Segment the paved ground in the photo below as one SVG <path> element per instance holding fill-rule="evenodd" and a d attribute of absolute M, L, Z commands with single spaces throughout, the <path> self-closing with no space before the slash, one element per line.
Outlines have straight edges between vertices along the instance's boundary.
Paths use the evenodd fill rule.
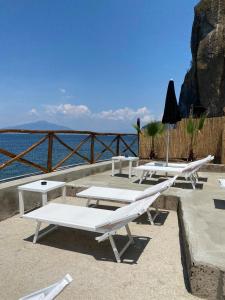
<path fill-rule="evenodd" d="M 32 244 L 31 239 L 35 226 L 33 222 L 15 216 L 0 223 L 0 300 L 12 300 L 53 283 L 68 273 L 75 279 L 57 299 L 71 300 L 76 299 L 127 299 L 132 298 L 136 300 L 156 299 L 197 299 L 187 292 L 184 280 L 179 241 L 179 231 L 176 212 L 172 211 L 168 212 L 163 211 L 157 221 L 158 225 L 150 226 L 146 221 L 146 216 L 131 224 L 131 231 L 135 236 L 135 244 L 125 253 L 123 263 L 119 264 L 114 261 L 113 254 L 108 241 L 99 244 L 94 240 L 95 234 L 63 228 L 61 228 L 45 237 L 36 245 Z M 123 230 L 117 239 L 118 247 L 124 242 Z M 76 199 L 67 197 L 66 202 L 73 204 L 82 204 Z M 55 201 L 62 202 L 60 198 Z"/>
<path fill-rule="evenodd" d="M 225 190 L 220 187 L 217 179 L 225 177 L 225 173 L 217 173 L 199 172 L 200 177 L 196 190 L 193 190 L 190 183 L 185 182 L 183 178 L 178 178 L 176 185 L 164 193 L 168 196 L 176 196 L 180 199 L 182 218 L 184 225 L 187 244 L 186 252 L 190 253 L 189 268 L 192 291 L 197 295 L 211 299 L 221 299 L 225 297 L 225 240 L 224 236 L 225 228 Z M 101 185 L 113 187 L 117 187 L 133 189 L 143 189 L 162 180 L 162 174 L 144 182 L 141 186 L 135 181 L 135 177 L 130 181 L 125 174 L 121 176 L 111 177 L 109 172 L 104 173 L 98 174 L 75 181 L 71 184 L 79 186 Z"/>
<path fill-rule="evenodd" d="M 15 216 L 0 223 L 0 300 L 6 300 L 17 299 L 21 296 L 48 285 L 63 277 L 66 273 L 70 273 L 74 279 L 73 283 L 57 298 L 60 299 L 128 299 L 132 297 L 136 299 L 198 299 L 187 292 L 183 271 L 179 237 L 179 230 L 176 211 L 162 211 L 155 227 L 147 224 L 145 216 L 140 220 L 131 224 L 131 230 L 135 237 L 135 245 L 125 253 L 123 263 L 115 263 L 113 254 L 108 241 L 99 244 L 94 240 L 95 234 L 69 229 L 61 228 L 47 236 L 34 246 L 31 241 L 35 226 L 32 222 Z M 224 220 L 225 198 L 225 191 L 218 186 L 218 178 L 222 178 L 220 173 L 200 173 L 200 183 L 197 190 L 193 191 L 190 185 L 181 180 L 166 193 L 180 197 L 193 260 L 197 263 L 208 264 L 225 271 L 225 241 L 224 237 L 225 224 Z M 126 188 L 143 190 L 148 186 L 157 182 L 160 178 L 155 178 L 146 181 L 141 185 L 128 179 L 126 175 L 111 177 L 109 171 L 73 181 L 70 185 L 79 186 L 89 186 L 93 185 Z M 84 205 L 84 201 L 67 196 L 66 202 L 76 205 Z M 117 239 L 118 247 L 124 243 L 123 230 Z M 55 200 L 61 202 L 61 197 Z"/>
<path fill-rule="evenodd" d="M 225 271 L 225 241 L 224 237 L 225 227 L 225 189 L 219 188 L 218 179 L 225 177 L 225 174 L 217 173 L 210 173 L 204 172 L 200 173 L 199 183 L 197 186 L 196 190 L 193 190 L 190 183 L 186 182 L 182 178 L 178 178 L 176 185 L 164 193 L 168 195 L 175 195 L 179 197 L 181 201 L 184 215 L 184 219 L 190 240 L 193 257 L 195 261 L 214 265 L 224 271 Z M 126 188 L 140 190 L 142 190 L 162 179 L 162 176 L 157 177 L 150 180 L 146 180 L 143 184 L 138 184 L 135 176 L 130 181 L 127 176 L 127 171 L 125 168 L 124 174 L 111 177 L 109 171 L 90 176 L 76 180 L 70 183 L 73 186 L 89 186 L 93 185 Z"/>

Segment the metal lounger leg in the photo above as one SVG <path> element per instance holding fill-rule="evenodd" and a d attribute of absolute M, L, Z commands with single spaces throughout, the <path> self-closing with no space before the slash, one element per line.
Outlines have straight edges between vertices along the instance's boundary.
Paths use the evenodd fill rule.
<path fill-rule="evenodd" d="M 120 264 L 121 260 L 121 256 L 123 255 L 130 245 L 134 243 L 133 237 L 132 236 L 128 225 L 125 225 L 125 226 L 129 240 L 128 241 L 119 253 L 115 243 L 112 235 L 109 235 L 109 239 L 115 256 L 118 263 L 119 262 Z"/>
<path fill-rule="evenodd" d="M 128 241 L 123 248 L 119 253 L 120 258 L 122 255 L 123 255 L 130 245 L 134 243 L 134 241 L 129 228 L 128 224 L 126 225 L 125 226 L 128 236 L 129 240 Z"/>
<path fill-rule="evenodd" d="M 33 240 L 33 243 L 36 243 L 37 241 L 38 240 L 44 236 L 57 229 L 58 227 L 59 226 L 55 225 L 50 228 L 49 229 L 44 231 L 43 233 L 39 234 L 39 231 L 41 226 L 41 222 L 37 222 L 37 225 L 35 233 Z"/>
<path fill-rule="evenodd" d="M 155 220 L 159 214 L 160 213 L 157 205 L 156 204 L 155 211 L 155 215 L 153 219 L 154 222 Z"/>
<path fill-rule="evenodd" d="M 41 222 L 37 222 L 37 224 L 34 237 L 33 239 L 33 243 L 35 244 L 38 238 L 38 234 L 41 226 Z"/>
<path fill-rule="evenodd" d="M 145 175 L 145 171 L 143 171 L 141 175 L 139 180 L 139 184 L 141 184 L 143 180 Z"/>
<path fill-rule="evenodd" d="M 194 174 L 193 172 L 193 177 L 195 178 L 195 182 L 198 183 L 198 175 L 196 171 Z"/>
<path fill-rule="evenodd" d="M 190 180 L 193 188 L 195 191 L 195 187 L 196 181 L 193 175 L 190 175 Z"/>
<path fill-rule="evenodd" d="M 156 174 L 156 172 L 150 172 L 149 178 L 151 179 L 153 174 Z"/>
<path fill-rule="evenodd" d="M 132 237 L 130 229 L 128 225 L 129 224 L 125 225 L 126 230 L 130 241 L 132 243 L 134 243 L 133 237 Z"/>
<path fill-rule="evenodd" d="M 154 225 L 154 221 L 150 212 L 149 208 L 148 207 L 147 213 L 149 221 L 151 225 Z"/>
<path fill-rule="evenodd" d="M 145 175 L 143 179 L 146 180 L 149 174 L 149 171 L 146 171 Z"/>
<path fill-rule="evenodd" d="M 116 246 L 112 235 L 110 235 L 109 238 L 113 251 L 116 259 L 119 264 L 121 261 L 119 253 Z"/>

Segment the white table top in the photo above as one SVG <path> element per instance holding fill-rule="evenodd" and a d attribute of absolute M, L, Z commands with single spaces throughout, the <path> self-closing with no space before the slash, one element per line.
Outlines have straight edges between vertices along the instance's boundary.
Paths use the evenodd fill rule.
<path fill-rule="evenodd" d="M 120 156 L 119 156 L 112 157 L 112 160 L 116 160 L 127 161 L 135 161 L 139 160 L 139 157 L 130 157 Z"/>
<path fill-rule="evenodd" d="M 38 181 L 32 182 L 18 187 L 19 190 L 27 191 L 38 192 L 45 193 L 52 190 L 65 186 L 65 182 L 54 181 L 40 180 Z M 44 181 L 48 182 L 47 183 L 46 185 L 43 185 L 40 183 Z"/>

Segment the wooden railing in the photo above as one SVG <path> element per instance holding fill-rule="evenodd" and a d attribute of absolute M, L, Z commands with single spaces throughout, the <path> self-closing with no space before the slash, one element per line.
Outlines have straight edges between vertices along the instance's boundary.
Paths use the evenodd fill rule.
<path fill-rule="evenodd" d="M 138 143 L 139 139 L 138 135 L 134 134 L 114 133 L 101 133 L 89 131 L 60 130 L 56 131 L 33 130 L 4 129 L 6 130 L 0 130 L 0 154 L 8 159 L 1 161 L 0 166 L 0 171 L 8 167 L 16 162 L 33 168 L 41 172 L 46 173 L 55 171 L 63 167 L 71 158 L 75 156 L 84 162 L 91 164 L 104 159 L 104 155 L 108 152 L 108 156 L 114 156 L 128 154 L 132 156 L 138 156 L 139 147 Z M 15 146 L 13 135 L 8 134 L 16 134 L 18 141 L 18 136 L 24 140 L 28 137 L 35 137 L 35 142 L 33 142 L 27 147 L 18 153 L 13 150 Z M 33 158 L 32 153 L 37 150 L 38 146 L 45 144 L 44 150 L 45 154 L 41 154 L 43 160 L 43 155 L 46 155 L 46 164 L 40 163 L 36 157 L 33 160 L 29 157 Z M 65 151 L 64 157 L 61 157 L 59 161 L 55 161 L 53 157 L 53 152 L 58 150 L 53 150 L 55 143 L 59 144 L 64 147 Z M 12 140 L 12 146 L 7 149 L 2 146 L 1 140 L 4 136 L 6 133 Z M 79 137 L 79 142 L 72 145 L 63 139 L 67 136 Z M 87 148 L 85 152 L 80 149 L 85 146 Z"/>

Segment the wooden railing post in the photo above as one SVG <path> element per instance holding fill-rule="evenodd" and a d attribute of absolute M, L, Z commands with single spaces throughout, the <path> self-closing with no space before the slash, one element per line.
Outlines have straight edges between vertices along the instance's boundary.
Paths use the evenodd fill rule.
<path fill-rule="evenodd" d="M 137 139 L 138 146 L 137 144 L 138 147 L 137 154 L 138 157 L 140 157 L 140 133 L 138 132 L 137 136 L 138 134 Z"/>
<path fill-rule="evenodd" d="M 119 156 L 120 154 L 120 135 L 117 136 L 116 150 L 116 155 Z"/>
<path fill-rule="evenodd" d="M 90 163 L 93 164 L 95 163 L 95 158 L 94 147 L 95 135 L 93 134 L 91 134 L 91 142 L 90 157 Z"/>
<path fill-rule="evenodd" d="M 50 132 L 48 134 L 48 153 L 47 168 L 48 172 L 52 172 L 52 162 L 53 146 L 53 134 L 54 133 Z"/>
<path fill-rule="evenodd" d="M 137 155 L 139 158 L 140 154 L 140 135 L 141 125 L 140 118 L 137 118 L 137 130 L 138 128 L 137 136 L 138 150 L 136 151 L 138 151 Z"/>

